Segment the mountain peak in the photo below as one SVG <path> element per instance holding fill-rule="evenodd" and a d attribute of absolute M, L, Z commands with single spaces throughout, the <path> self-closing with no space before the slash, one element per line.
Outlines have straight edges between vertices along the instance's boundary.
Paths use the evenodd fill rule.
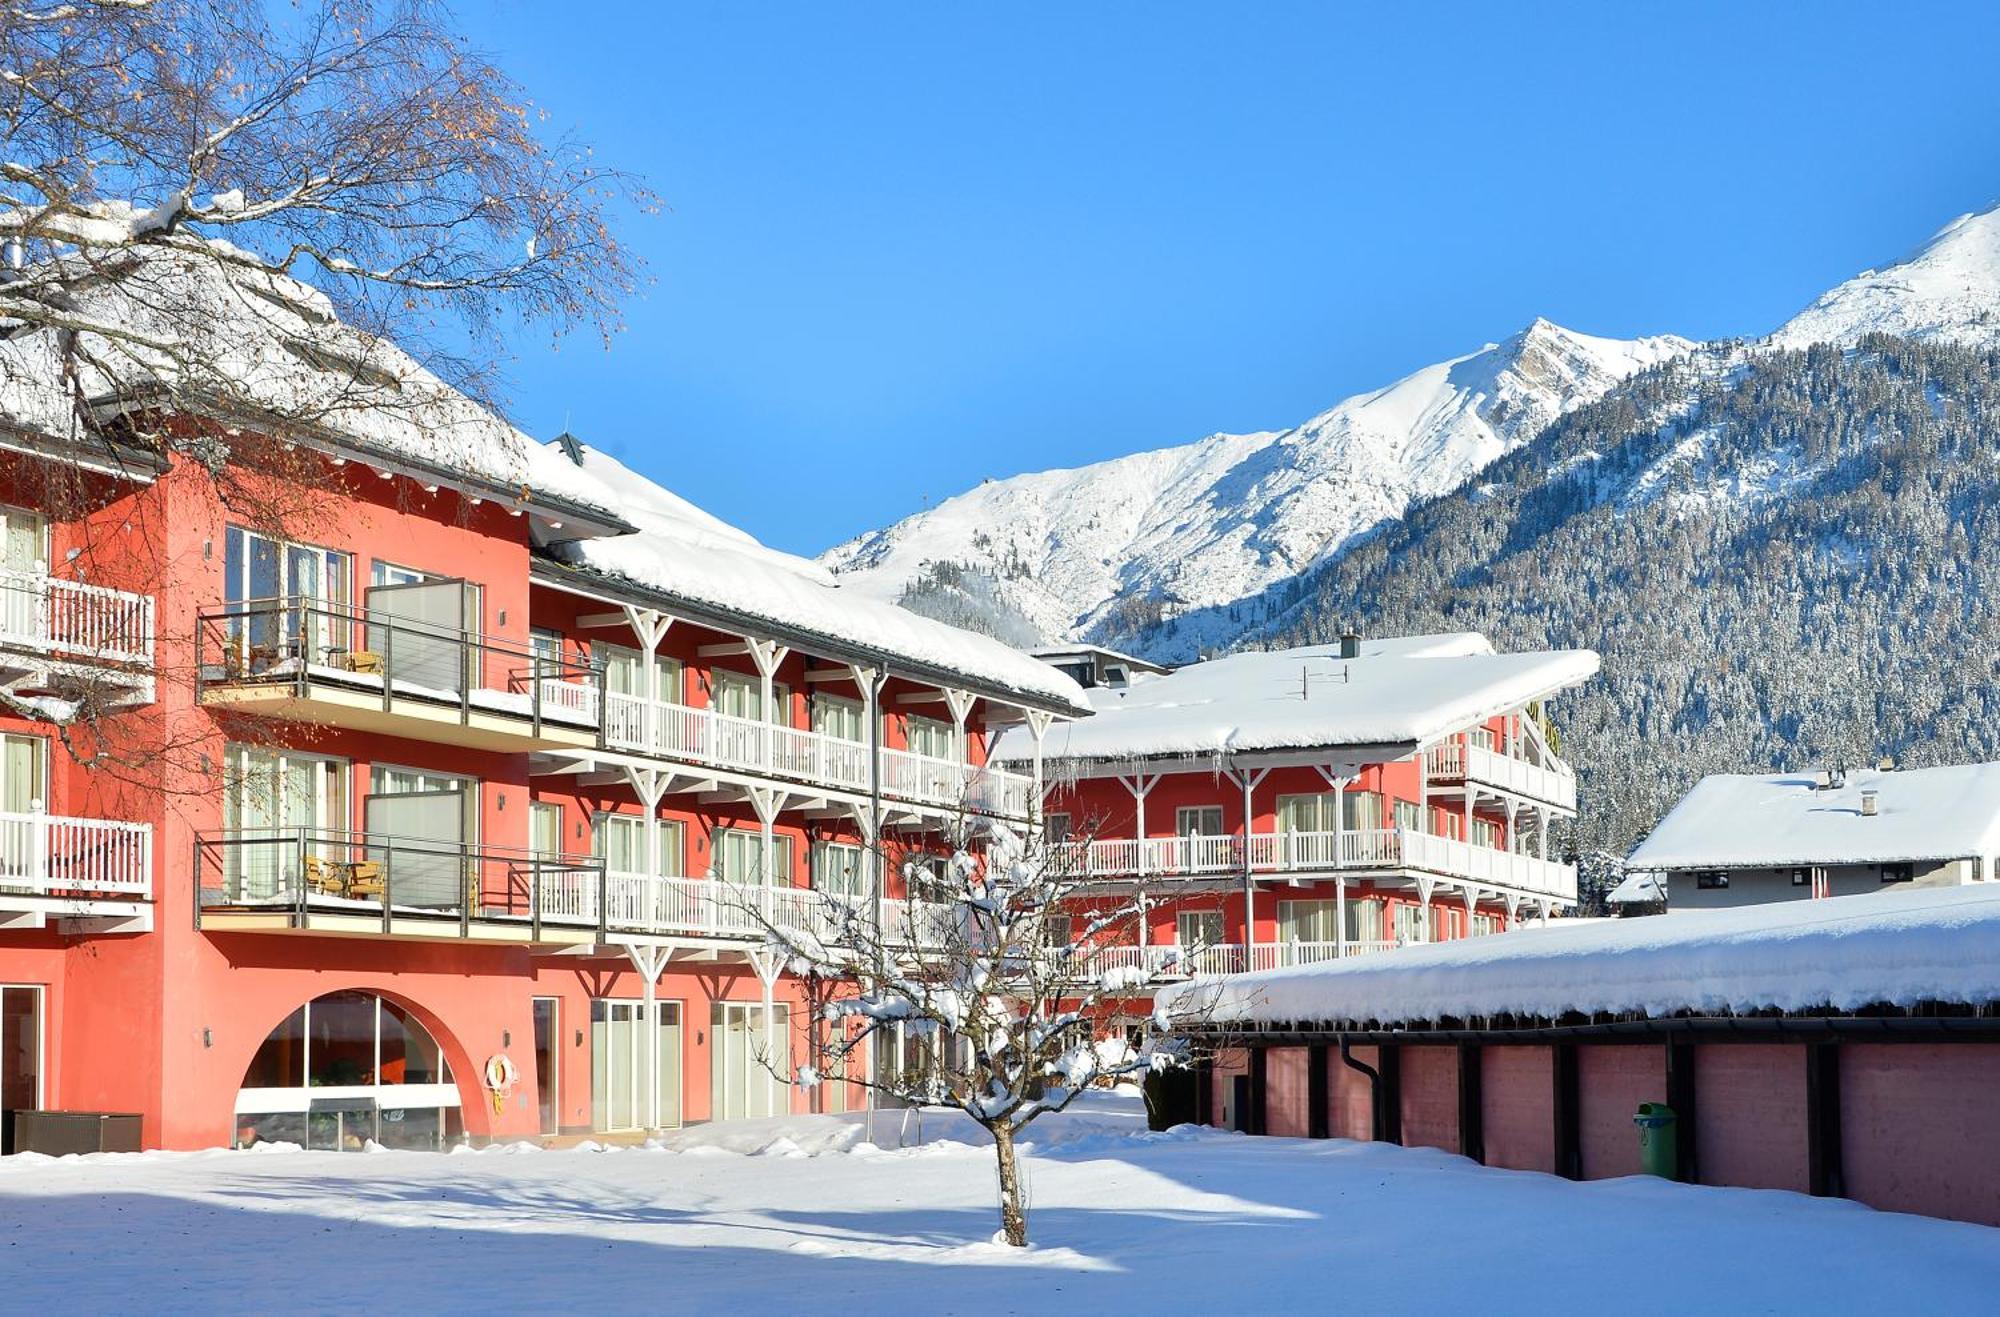
<path fill-rule="evenodd" d="M 1797 349 L 1820 341 L 1850 345 L 1869 333 L 1885 333 L 1917 339 L 1936 339 L 1976 343 L 2000 343 L 2000 205 L 1987 210 L 1963 215 L 1946 225 L 1912 255 L 1888 267 L 1863 271 L 1826 292 L 1769 337 L 1770 345 Z"/>

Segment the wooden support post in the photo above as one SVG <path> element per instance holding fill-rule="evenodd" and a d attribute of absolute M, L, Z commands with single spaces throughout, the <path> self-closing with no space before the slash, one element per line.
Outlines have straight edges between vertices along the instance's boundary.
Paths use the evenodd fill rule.
<path fill-rule="evenodd" d="M 1694 1043 L 1683 1039 L 1670 1039 L 1666 1045 L 1666 1102 L 1676 1116 L 1676 1179 L 1683 1183 L 1700 1183 L 1697 1143 L 1697 1087 Z"/>
<path fill-rule="evenodd" d="M 1845 1191 L 1842 1151 L 1838 1044 L 1829 1041 L 1806 1043 L 1806 1086 L 1809 1192 L 1815 1196 L 1843 1196 Z"/>
<path fill-rule="evenodd" d="M 1551 1045 L 1552 1092 L 1551 1096 L 1555 1173 L 1564 1178 L 1579 1181 L 1582 1177 L 1580 1142 L 1580 1091 L 1576 1046 L 1572 1043 L 1556 1043 Z"/>
<path fill-rule="evenodd" d="M 1457 1107 L 1460 1154 L 1476 1162 L 1484 1163 L 1483 1125 L 1482 1051 L 1478 1044 L 1460 1044 L 1457 1048 Z"/>

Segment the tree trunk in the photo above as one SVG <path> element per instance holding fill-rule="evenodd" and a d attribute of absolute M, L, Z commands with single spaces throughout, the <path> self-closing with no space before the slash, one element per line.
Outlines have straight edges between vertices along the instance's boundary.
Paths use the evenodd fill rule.
<path fill-rule="evenodd" d="M 1026 1213 L 1023 1204 L 1019 1162 L 1013 1140 L 1013 1129 L 1005 1123 L 991 1127 L 998 1163 L 1002 1233 L 1008 1246 L 1025 1247 L 1028 1242 Z"/>

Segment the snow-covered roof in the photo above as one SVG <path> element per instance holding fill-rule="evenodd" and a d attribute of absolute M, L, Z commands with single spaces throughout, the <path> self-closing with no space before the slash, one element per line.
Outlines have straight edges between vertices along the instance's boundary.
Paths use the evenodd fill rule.
<path fill-rule="evenodd" d="M 1628 874 L 1606 897 L 1607 901 L 1616 904 L 1664 902 L 1669 898 L 1657 872 L 1637 871 Z"/>
<path fill-rule="evenodd" d="M 582 472 L 617 492 L 638 533 L 561 545 L 556 553 L 569 564 L 703 611 L 821 640 L 844 653 L 879 656 L 894 671 L 947 675 L 984 691 L 1068 713 L 1089 713 L 1082 689 L 1058 670 L 994 639 L 942 623 L 844 587 L 819 564 L 768 547 L 596 449 L 580 445 Z"/>
<path fill-rule="evenodd" d="M 1843 786 L 1824 787 L 1825 775 L 1813 772 L 1767 775 L 1712 775 L 1699 782 L 1632 853 L 1628 868 L 1675 869 L 1858 864 L 2000 856 L 2000 762 L 1924 769 L 1850 771 Z M 1878 811 L 1872 816 L 1863 813 L 1863 794 L 1874 792 Z"/>
<path fill-rule="evenodd" d="M 1428 743 L 1477 722 L 1585 681 L 1599 670 L 1597 654 L 1581 650 L 1497 654 L 1481 634 L 1462 633 L 1364 641 L 1356 658 L 1341 658 L 1338 645 L 1242 653 L 1185 666 L 1125 689 L 1095 689 L 1086 693 L 1099 716 L 1050 732 L 1044 754 L 1051 759 L 1118 761 L 1160 757 L 1205 757 L 1329 747 Z M 995 748 L 996 757 L 1021 760 L 1031 754 L 1025 736 L 1014 731 Z"/>
<path fill-rule="evenodd" d="M 224 422 L 340 452 L 486 496 L 553 513 L 558 533 L 576 535 L 621 529 L 617 499 L 604 486 L 433 373 L 395 343 L 344 322 L 327 296 L 225 244 L 189 239 L 184 246 L 142 246 L 85 260 L 75 256 L 22 272 L 23 288 L 43 279 L 74 317 L 120 329 L 117 339 L 86 333 L 92 361 L 80 382 L 86 397 L 101 407 L 147 405 L 166 389 L 180 405 L 200 406 Z M 35 330 L 8 344 L 0 411 L 13 426 L 67 438 L 72 409 L 49 371 L 52 333 Z"/>
<path fill-rule="evenodd" d="M 1911 1006 L 1926 1002 L 1977 1004 L 2000 1001 L 2000 883 L 1755 905 L 1679 916 L 1596 921 L 1574 927 L 1555 924 L 1294 968 L 1192 981 L 1161 990 L 1156 1001 L 1165 1008 L 1224 1022 L 1376 1022 L 1393 1025 L 1510 1015 L 1550 1019 L 1569 1013 L 1738 1013 L 1763 1010 L 1852 1010 L 1873 1005 Z"/>

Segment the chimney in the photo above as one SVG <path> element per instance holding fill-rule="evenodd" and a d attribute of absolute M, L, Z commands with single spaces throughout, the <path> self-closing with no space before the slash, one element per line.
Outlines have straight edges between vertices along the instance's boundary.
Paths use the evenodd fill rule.
<path fill-rule="evenodd" d="M 1358 657 L 1361 638 L 1357 632 L 1351 629 L 1341 634 L 1339 656 L 1343 659 L 1353 659 Z"/>
<path fill-rule="evenodd" d="M 1861 792 L 1861 814 L 1866 817 L 1876 816 L 1878 812 L 1878 792 L 1873 789 L 1866 789 Z"/>

